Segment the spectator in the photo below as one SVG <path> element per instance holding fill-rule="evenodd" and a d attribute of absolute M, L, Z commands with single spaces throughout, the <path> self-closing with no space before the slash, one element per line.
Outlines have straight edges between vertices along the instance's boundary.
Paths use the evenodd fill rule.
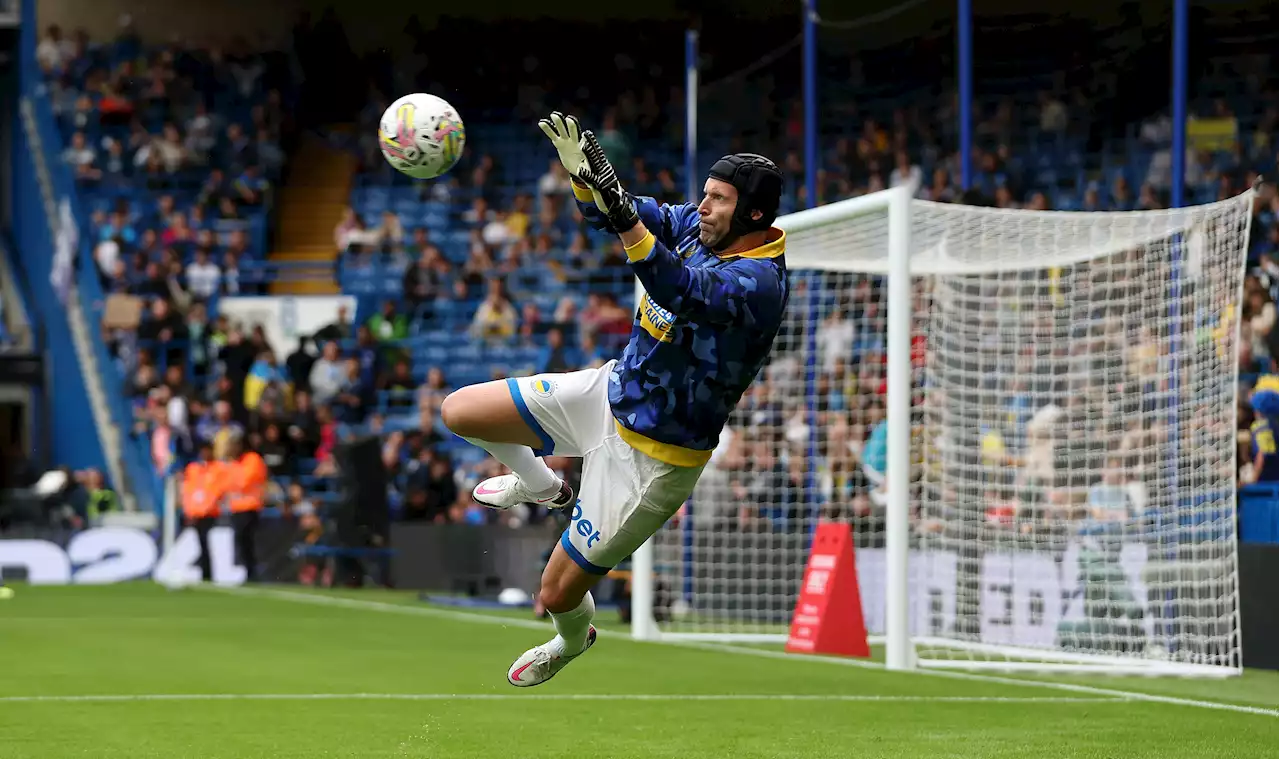
<path fill-rule="evenodd" d="M 517 312 L 503 291 L 501 281 L 496 279 L 488 279 L 488 294 L 477 310 L 472 322 L 470 333 L 473 338 L 493 342 L 506 342 L 515 336 L 518 318 Z"/>
<path fill-rule="evenodd" d="M 408 336 L 408 319 L 398 311 L 396 301 L 388 300 L 383 303 L 381 312 L 371 317 L 366 324 L 376 340 L 382 343 L 393 341 L 402 340 Z"/>
<path fill-rule="evenodd" d="M 447 381 L 443 370 L 436 365 L 428 369 L 425 382 L 419 389 L 419 407 L 430 407 L 434 409 L 438 409 L 447 395 L 452 392 L 452 388 Z"/>
<path fill-rule="evenodd" d="M 558 159 L 550 159 L 548 166 L 548 171 L 539 178 L 537 185 L 537 191 L 540 196 L 568 196 L 571 191 L 570 179 L 566 170 Z"/>
<path fill-rule="evenodd" d="M 1250 426 L 1251 452 L 1251 466 L 1247 477 L 1243 478 L 1244 482 L 1262 482 L 1275 483 L 1280 477 L 1280 459 L 1277 452 L 1277 417 L 1280 412 L 1280 387 L 1273 374 L 1260 379 L 1251 395 L 1250 402 L 1254 415 L 1254 420 Z"/>
<path fill-rule="evenodd" d="M 513 234 L 508 222 L 509 212 L 502 210 L 498 210 L 492 214 L 488 222 L 484 224 L 481 230 L 481 239 L 485 245 L 495 249 L 502 249 L 514 242 L 517 238 Z"/>
<path fill-rule="evenodd" d="M 1135 516 L 1128 489 L 1125 485 L 1119 461 L 1111 459 L 1103 471 L 1101 480 L 1090 487 L 1088 493 L 1089 517 L 1100 522 L 1123 522 Z"/>
<path fill-rule="evenodd" d="M 232 175 L 238 176 L 252 160 L 252 145 L 239 123 L 231 123 L 226 127 L 225 138 L 220 163 L 228 168 Z"/>
<path fill-rule="evenodd" d="M 309 378 L 309 384 L 313 400 L 320 405 L 328 404 L 330 400 L 334 399 L 342 388 L 346 379 L 345 370 L 340 356 L 338 344 L 334 341 L 329 341 L 323 345 L 321 357 L 313 364 Z"/>
<path fill-rule="evenodd" d="M 261 350 L 251 366 L 244 383 L 244 407 L 249 410 L 256 410 L 264 396 L 271 392 L 273 386 L 278 387 L 287 383 L 288 378 L 286 373 L 279 365 L 273 352 L 269 350 Z"/>
<path fill-rule="evenodd" d="M 483 195 L 477 195 L 473 200 L 469 209 L 462 214 L 462 221 L 469 226 L 473 228 L 481 228 L 494 219 L 494 212 L 491 210 L 487 201 Z"/>
<path fill-rule="evenodd" d="M 337 395 L 333 398 L 335 419 L 340 422 L 353 425 L 363 422 L 372 404 L 373 386 L 362 377 L 360 361 L 355 358 L 348 358 L 345 365 L 345 374 Z"/>
<path fill-rule="evenodd" d="M 312 406 L 310 393 L 305 391 L 295 392 L 293 413 L 287 420 L 287 439 L 293 456 L 299 458 L 314 458 L 319 441 L 320 424 L 316 413 Z"/>
<path fill-rule="evenodd" d="M 401 252 L 403 247 L 405 234 L 404 227 L 399 217 L 393 211 L 385 211 L 382 215 L 381 223 L 376 232 L 378 236 L 378 245 L 382 252 L 388 254 Z"/>
<path fill-rule="evenodd" d="M 209 300 L 218 294 L 222 280 L 222 272 L 217 265 L 210 260 L 209 250 L 201 248 L 196 251 L 193 261 L 187 265 L 185 275 L 188 292 L 194 297 L 200 300 Z"/>
<path fill-rule="evenodd" d="M 367 325 L 361 325 L 357 330 L 355 357 L 360 363 L 362 381 L 370 385 L 374 385 L 382 374 L 383 366 L 388 362 L 384 360 L 384 350 L 380 348 L 378 341 L 373 337 L 373 333 Z M 386 351 L 387 355 L 391 362 L 397 361 L 397 354 L 392 351 Z"/>
<path fill-rule="evenodd" d="M 416 387 L 409 361 L 402 359 L 395 363 L 391 374 L 379 378 L 377 390 L 388 394 L 386 404 L 389 409 L 401 409 L 412 408 L 414 404 L 413 394 Z"/>
<path fill-rule="evenodd" d="M 316 360 L 314 342 L 311 337 L 304 336 L 299 339 L 298 348 L 286 358 L 286 370 L 290 384 L 294 387 L 296 392 L 305 392 L 310 390 L 310 372 Z"/>
<path fill-rule="evenodd" d="M 132 175 L 132 165 L 125 154 L 123 145 L 119 140 L 112 137 L 107 137 L 102 141 L 106 149 L 106 154 L 101 163 L 102 174 L 104 178 L 120 182 L 126 181 Z"/>
<path fill-rule="evenodd" d="M 610 109 L 604 114 L 600 129 L 595 132 L 599 143 L 612 165 L 626 167 L 632 163 L 632 154 L 630 142 L 617 126 L 617 109 Z"/>
<path fill-rule="evenodd" d="M 280 427 L 276 423 L 266 424 L 258 451 L 261 455 L 271 477 L 279 477 L 291 474 L 292 469 L 288 449 L 281 435 Z"/>
<path fill-rule="evenodd" d="M 104 475 L 100 470 L 92 468 L 85 471 L 82 477 L 83 485 L 87 493 L 87 499 L 84 504 L 84 511 L 81 515 L 83 525 L 97 525 L 104 514 L 121 511 L 122 507 L 120 499 L 115 490 L 108 486 Z"/>
<path fill-rule="evenodd" d="M 186 326 L 180 315 L 175 312 L 164 297 L 158 297 L 152 302 L 150 319 L 142 322 L 138 329 L 138 338 L 146 342 L 165 343 L 184 339 L 187 335 Z M 159 275 L 159 265 L 153 263 L 148 265 L 149 280 L 159 283 L 167 289 Z"/>
<path fill-rule="evenodd" d="M 541 337 L 547 331 L 548 326 L 542 319 L 541 314 L 536 303 L 531 301 L 525 303 L 521 309 L 519 333 L 522 344 L 533 345 L 540 341 Z"/>
<path fill-rule="evenodd" d="M 254 147 L 259 161 L 269 175 L 278 175 L 283 168 L 286 159 L 286 155 L 277 142 L 271 135 L 270 131 L 264 128 L 258 130 L 256 134 L 256 142 Z"/>
<path fill-rule="evenodd" d="M 264 204 L 266 194 L 270 186 L 269 182 L 260 175 L 260 170 L 257 165 L 252 163 L 245 166 L 233 184 L 233 189 L 236 194 L 236 200 L 242 206 L 258 206 Z"/>
<path fill-rule="evenodd" d="M 1253 334 L 1258 343 L 1253 352 L 1275 358 L 1274 347 L 1276 343 L 1275 329 L 1277 320 L 1276 306 L 1267 293 L 1256 280 L 1246 283 L 1246 291 L 1244 313 Z"/>
<path fill-rule="evenodd" d="M 890 186 L 908 186 L 912 188 L 919 188 L 923 182 L 923 175 L 921 169 L 918 165 L 913 164 L 905 150 L 899 150 L 895 157 L 895 167 L 890 176 Z"/>
<path fill-rule="evenodd" d="M 619 306 L 613 296 L 607 293 L 593 292 L 588 295 L 587 307 L 580 314 L 579 321 L 583 334 L 595 337 L 603 344 L 612 345 L 620 337 L 630 332 L 632 318 L 630 313 Z"/>
<path fill-rule="evenodd" d="M 582 368 L 584 363 L 579 352 L 565 344 L 563 331 L 558 328 L 553 328 L 548 331 L 546 344 L 542 349 L 535 367 L 536 373 L 561 373 L 576 370 Z"/>
<path fill-rule="evenodd" d="M 228 251 L 224 254 L 222 266 L 222 293 L 229 295 L 237 295 L 241 293 L 241 285 L 239 267 L 239 258 L 235 252 Z"/>
<path fill-rule="evenodd" d="M 75 55 L 75 48 L 71 41 L 63 37 L 60 27 L 55 24 L 48 27 L 45 35 L 37 46 L 36 53 L 37 62 L 46 73 L 51 74 L 61 73 L 66 66 L 72 61 Z"/>
<path fill-rule="evenodd" d="M 334 231 L 334 244 L 338 251 L 343 252 L 348 251 L 353 243 L 352 234 L 362 229 L 363 225 L 360 216 L 349 206 L 343 211 L 343 215 Z"/>
<path fill-rule="evenodd" d="M 96 165 L 97 158 L 95 150 L 89 145 L 83 132 L 76 132 L 72 137 L 71 144 L 63 151 L 63 161 L 72 167 L 76 181 L 96 181 L 101 179 L 102 173 Z"/>
<path fill-rule="evenodd" d="M 414 311 L 422 313 L 424 319 L 430 319 L 432 315 L 431 303 L 438 298 L 447 294 L 446 281 L 447 268 L 438 250 L 434 245 L 427 244 L 422 247 L 418 260 L 406 268 L 403 280 L 403 297 Z"/>
<path fill-rule="evenodd" d="M 320 329 L 312 338 L 317 342 L 335 340 L 345 340 L 353 337 L 352 318 L 347 305 L 339 305 L 336 311 L 336 317 L 334 322 Z"/>

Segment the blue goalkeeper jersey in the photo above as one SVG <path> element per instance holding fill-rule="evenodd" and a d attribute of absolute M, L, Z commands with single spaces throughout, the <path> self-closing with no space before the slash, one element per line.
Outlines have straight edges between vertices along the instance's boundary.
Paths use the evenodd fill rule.
<path fill-rule="evenodd" d="M 699 466 L 708 461 L 731 412 L 765 363 L 781 324 L 790 291 L 784 256 L 785 232 L 771 228 L 763 246 L 729 257 L 718 256 L 698 241 L 699 217 L 694 204 L 666 205 L 646 197 L 636 198 L 637 212 L 650 234 L 626 251 L 630 265 L 646 292 L 633 323 L 629 343 L 609 378 L 609 402 L 623 440 L 653 458 L 678 466 Z M 601 225 L 602 217 L 587 191 L 573 187 L 581 211 L 590 224 Z"/>

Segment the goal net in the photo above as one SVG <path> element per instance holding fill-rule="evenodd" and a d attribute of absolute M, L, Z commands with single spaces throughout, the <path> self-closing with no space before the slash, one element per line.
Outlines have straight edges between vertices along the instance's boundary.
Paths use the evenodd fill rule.
<path fill-rule="evenodd" d="M 1064 213 L 978 208 L 911 200 L 904 190 L 891 190 L 780 218 L 793 280 L 789 313 L 769 364 L 743 399 L 689 504 L 635 558 L 636 635 L 784 642 L 815 527 L 823 519 L 852 524 L 863 615 L 873 642 L 908 645 L 907 665 L 1230 674 L 1240 669 L 1235 522 L 1238 303 L 1246 251 L 1252 194 L 1196 208 L 1126 213 Z M 905 442 L 894 466 L 893 440 Z"/>

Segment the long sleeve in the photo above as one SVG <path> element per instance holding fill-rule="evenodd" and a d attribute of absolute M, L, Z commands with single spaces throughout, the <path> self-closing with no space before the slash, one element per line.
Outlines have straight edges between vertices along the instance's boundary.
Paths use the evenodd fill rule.
<path fill-rule="evenodd" d="M 779 267 L 773 260 L 741 258 L 715 268 L 695 268 L 688 266 L 651 232 L 626 251 L 629 262 L 653 302 L 675 315 L 694 321 L 747 327 L 776 322 L 785 304 L 785 288 L 779 275 Z"/>
<path fill-rule="evenodd" d="M 673 205 L 660 203 L 650 196 L 636 196 L 633 201 L 642 224 L 663 244 L 670 249 L 680 247 L 682 243 L 692 243 L 698 228 L 697 206 L 688 203 Z M 608 223 L 595 204 L 591 190 L 572 181 L 571 185 L 577 205 L 586 222 L 595 229 L 610 231 Z"/>

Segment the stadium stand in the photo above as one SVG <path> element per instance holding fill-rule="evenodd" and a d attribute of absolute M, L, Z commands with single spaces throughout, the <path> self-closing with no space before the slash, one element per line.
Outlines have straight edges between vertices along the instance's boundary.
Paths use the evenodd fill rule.
<path fill-rule="evenodd" d="M 40 49 L 66 146 L 63 159 L 75 168 L 104 289 L 102 333 L 119 370 L 119 396 L 134 424 L 134 450 L 159 475 L 225 430 L 242 430 L 268 463 L 281 511 L 306 514 L 335 497 L 334 444 L 360 432 L 381 435 L 396 517 L 436 521 L 540 520 L 540 512 L 497 515 L 470 502 L 469 488 L 497 465 L 439 424 L 438 405 L 450 388 L 522 372 L 558 371 L 601 363 L 620 349 L 629 331 L 632 282 L 618 241 L 583 228 L 565 174 L 531 129 L 532 119 L 573 86 L 553 79 L 554 60 L 542 61 L 538 92 L 494 90 L 487 102 L 463 102 L 471 145 L 462 165 L 441 181 L 415 184 L 391 171 L 376 151 L 376 122 L 399 81 L 390 62 L 370 66 L 370 96 L 355 126 L 324 134 L 355 157 L 359 169 L 342 222 L 333 230 L 339 284 L 360 306 L 300 345 L 269 345 L 260 325 L 232 323 L 216 309 L 221 295 L 260 291 L 273 269 L 249 265 L 267 251 L 273 198 L 296 134 L 288 113 L 294 92 L 281 57 L 247 49 L 146 48 L 127 34 L 101 45 L 76 34 L 68 41 L 51 29 Z M 976 107 L 975 185 L 961 189 L 952 100 L 938 98 L 929 67 L 905 66 L 909 49 L 899 46 L 864 53 L 861 66 L 904 72 L 890 90 L 829 69 L 818 202 L 829 202 L 910 181 L 926 199 L 1015 208 L 1074 210 L 1134 210 L 1164 207 L 1169 191 L 1169 115 L 1090 112 L 1090 103 L 1115 94 L 1052 75 L 1076 69 L 1054 26 L 1026 39 L 981 73 L 984 99 Z M 1188 153 L 1188 200 L 1199 203 L 1236 195 L 1276 166 L 1276 103 L 1256 96 L 1276 91 L 1276 53 L 1252 57 L 1214 49 L 1193 86 L 1196 123 Z M 636 193 L 679 201 L 685 177 L 672 128 L 681 100 L 671 72 L 643 72 L 621 65 L 619 80 L 590 82 L 617 102 L 591 111 L 603 144 Z M 720 126 L 763 123 L 758 129 L 708 133 L 698 165 L 754 139 L 779 158 L 792 178 L 802 176 L 798 93 L 748 77 L 716 92 L 706 107 L 723 108 Z M 1277 199 L 1274 185 L 1264 185 L 1256 202 L 1242 312 L 1248 333 L 1239 357 L 1243 386 L 1276 369 Z M 834 427 L 825 443 L 851 442 L 854 457 L 874 456 L 876 411 L 873 407 L 850 428 Z M 847 361 L 867 367 L 860 383 L 874 395 L 883 392 L 876 347 L 859 344 Z M 484 34 L 495 51 L 529 29 L 485 24 Z M 855 477 L 852 511 L 870 514 L 874 485 Z M 731 475 L 745 486 L 763 476 L 738 449 Z M 854 287 L 857 313 L 873 311 L 878 281 Z M 1040 89 L 1034 101 L 1014 100 L 1012 69 Z M 1248 28 L 1257 18 L 1224 14 L 1214 19 L 1227 32 Z M 805 206 L 803 184 L 793 181 L 783 211 Z M 452 22 L 436 34 L 466 34 L 468 22 Z M 522 65 L 494 52 L 494 70 Z M 752 416 L 745 408 L 734 424 L 744 430 Z"/>
<path fill-rule="evenodd" d="M 243 393 L 231 393 L 224 380 L 243 385 L 243 372 L 226 364 L 230 353 L 218 347 L 241 342 L 214 318 L 220 295 L 255 292 L 261 286 L 243 277 L 240 270 L 266 253 L 273 186 L 279 181 L 291 132 L 287 108 L 288 73 L 279 56 L 263 55 L 239 43 L 226 50 L 175 45 L 147 48 L 126 26 L 115 40 L 98 44 L 79 31 L 68 40 L 53 26 L 46 32 L 37 53 L 65 145 L 61 158 L 73 169 L 84 210 L 82 234 L 92 241 L 103 297 L 95 306 L 105 343 L 117 371 L 113 394 L 121 405 L 116 418 L 132 420 L 131 456 L 149 462 L 157 478 L 167 470 L 174 456 L 188 455 L 203 406 L 224 399 L 243 410 Z M 159 489 L 149 478 L 135 487 Z"/>

